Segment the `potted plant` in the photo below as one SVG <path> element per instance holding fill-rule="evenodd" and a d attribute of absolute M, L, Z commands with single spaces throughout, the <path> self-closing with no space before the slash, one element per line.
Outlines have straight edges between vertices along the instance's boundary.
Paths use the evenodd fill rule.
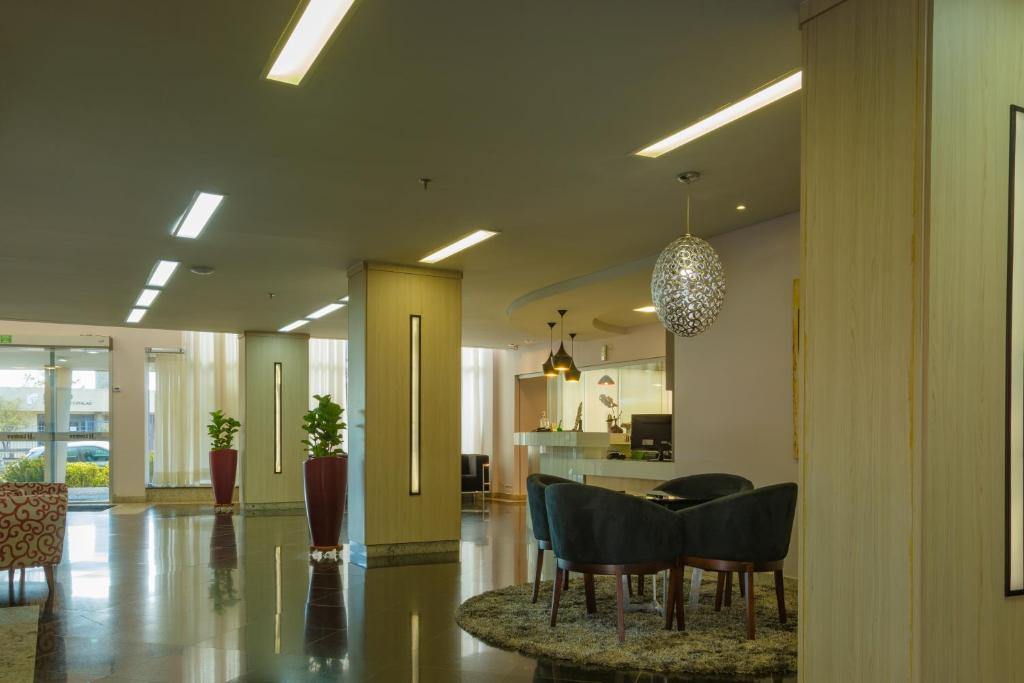
<path fill-rule="evenodd" d="M 208 433 L 211 439 L 211 449 L 209 455 L 211 476 L 215 500 L 215 507 L 230 507 L 232 503 L 237 464 L 237 451 L 232 447 L 235 435 L 240 427 L 239 421 L 224 414 L 220 409 L 210 412 L 211 420 L 208 426 Z"/>
<path fill-rule="evenodd" d="M 342 520 L 344 511 L 347 481 L 347 457 L 342 448 L 342 431 L 347 426 L 342 420 L 343 409 L 328 395 L 314 395 L 318 405 L 304 415 L 302 426 L 309 438 L 301 440 L 308 450 L 308 457 L 304 464 L 304 483 L 306 510 L 311 543 L 310 550 L 323 553 L 339 551 L 341 547 L 339 543 Z"/>

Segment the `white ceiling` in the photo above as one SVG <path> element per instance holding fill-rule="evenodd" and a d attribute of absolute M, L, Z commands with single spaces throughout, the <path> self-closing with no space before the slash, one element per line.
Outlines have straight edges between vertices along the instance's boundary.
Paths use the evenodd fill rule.
<path fill-rule="evenodd" d="M 695 232 L 706 237 L 798 209 L 799 97 L 791 97 L 654 161 L 630 153 L 799 66 L 798 0 L 648 0 L 642 3 L 530 0 L 519 2 L 364 0 L 306 80 L 297 88 L 259 79 L 274 45 L 295 7 L 295 0 L 180 0 L 164 3 L 111 0 L 85 3 L 12 2 L 5 8 L 4 75 L 0 92 L 0 318 L 110 325 L 121 324 L 157 258 L 184 262 L 143 322 L 146 327 L 230 331 L 275 329 L 347 293 L 345 269 L 361 259 L 408 263 L 480 226 L 503 234 L 437 266 L 464 270 L 464 344 L 499 346 L 544 337 L 552 309 L 587 300 L 586 290 L 536 299 L 529 315 L 508 316 L 512 303 L 544 287 L 657 254 L 681 229 L 682 192 L 674 177 L 683 170 L 699 169 L 705 177 L 695 188 Z M 199 189 L 229 195 L 199 240 L 177 240 L 168 230 Z M 629 323 L 626 301 L 644 298 L 642 276 L 627 277 L 604 318 Z M 342 311 L 301 329 L 320 336 L 345 336 L 346 316 Z M 189 274 L 191 263 L 215 266 L 212 277 Z M 417 181 L 422 175 L 435 179 L 426 192 Z"/>

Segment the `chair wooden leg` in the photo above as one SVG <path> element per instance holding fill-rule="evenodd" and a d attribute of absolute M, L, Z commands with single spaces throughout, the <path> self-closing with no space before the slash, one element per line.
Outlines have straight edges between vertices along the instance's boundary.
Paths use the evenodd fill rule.
<path fill-rule="evenodd" d="M 725 580 L 724 603 L 725 607 L 730 607 L 732 598 L 732 586 L 733 572 L 725 572 Z M 741 583 L 742 585 L 742 578 Z"/>
<path fill-rule="evenodd" d="M 596 601 L 594 585 L 594 576 L 588 573 L 584 575 L 584 581 L 586 605 L 587 614 L 596 614 Z"/>
<path fill-rule="evenodd" d="M 724 588 L 725 576 L 724 572 L 717 572 L 717 583 L 714 606 L 715 611 L 721 611 Z"/>
<path fill-rule="evenodd" d="M 745 598 L 746 594 L 746 590 L 745 583 L 741 578 L 739 581 L 739 589 L 741 598 Z"/>
<path fill-rule="evenodd" d="M 634 594 L 632 579 L 632 575 L 627 575 L 627 581 L 628 595 L 632 598 Z"/>
<path fill-rule="evenodd" d="M 544 549 L 538 548 L 536 560 L 535 577 L 531 602 L 536 604 L 539 594 L 539 588 L 542 572 L 544 553 Z"/>
<path fill-rule="evenodd" d="M 615 574 L 617 613 L 617 623 L 618 639 L 621 644 L 625 641 L 624 611 L 624 593 L 622 581 L 622 574 L 621 569 L 616 569 Z"/>
<path fill-rule="evenodd" d="M 778 606 L 778 610 L 779 620 L 781 624 L 787 623 L 787 614 L 785 605 L 784 584 L 783 574 L 781 570 L 777 570 L 774 572 L 775 584 L 775 588 Z"/>
<path fill-rule="evenodd" d="M 55 593 L 55 581 L 54 566 L 50 565 L 44 566 L 44 571 L 48 588 L 49 594 L 52 595 Z"/>
<path fill-rule="evenodd" d="M 673 619 L 675 615 L 675 602 L 679 599 L 678 592 L 678 570 L 674 568 L 669 571 L 668 582 L 665 593 L 665 601 L 663 606 L 665 621 L 664 630 L 671 630 Z"/>
<path fill-rule="evenodd" d="M 677 630 L 681 631 L 685 630 L 685 598 L 686 596 L 684 586 L 684 567 L 680 566 L 677 572 L 676 595 L 675 601 L 676 621 Z"/>
<path fill-rule="evenodd" d="M 553 589 L 550 620 L 550 626 L 553 627 L 556 625 L 557 617 L 562 589 L 562 574 L 564 570 L 556 567 L 556 575 L 553 584 Z"/>
<path fill-rule="evenodd" d="M 754 587 L 753 583 L 754 571 L 741 572 L 741 579 L 746 582 L 746 592 L 747 630 L 747 638 L 751 640 L 755 639 L 755 622 Z"/>
<path fill-rule="evenodd" d="M 570 586 L 569 579 L 569 571 L 564 569 L 563 574 L 563 589 L 568 590 Z"/>
<path fill-rule="evenodd" d="M 637 577 L 637 594 L 642 597 L 645 593 L 644 585 L 645 581 L 645 575 L 639 574 Z"/>

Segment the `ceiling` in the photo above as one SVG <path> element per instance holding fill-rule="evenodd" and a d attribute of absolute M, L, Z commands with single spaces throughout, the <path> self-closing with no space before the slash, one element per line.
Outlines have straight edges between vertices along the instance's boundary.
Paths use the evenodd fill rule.
<path fill-rule="evenodd" d="M 363 259 L 414 264 L 425 254 L 479 227 L 502 231 L 497 237 L 437 265 L 464 272 L 464 344 L 496 346 L 544 338 L 549 312 L 515 316 L 512 303 L 547 287 L 657 254 L 681 229 L 682 191 L 674 176 L 692 168 L 705 174 L 695 187 L 695 234 L 715 235 L 798 209 L 800 97 L 790 97 L 656 160 L 630 154 L 800 65 L 796 0 L 649 0 L 643 3 L 597 3 L 581 0 L 516 2 L 363 0 L 301 86 L 291 87 L 259 78 L 296 4 L 295 0 L 177 0 L 171 4 L 110 0 L 97 3 L 12 3 L 5 9 L 5 74 L 0 93 L 0 318 L 106 325 L 121 325 L 157 258 L 184 263 L 142 322 L 145 327 L 231 331 L 276 329 L 346 294 L 346 268 Z M 173 239 L 169 230 L 197 189 L 228 195 L 199 240 Z M 598 317 L 628 326 L 633 303 L 644 298 L 644 276 L 632 273 Z M 344 310 L 301 329 L 319 336 L 346 336 Z M 583 290 L 537 298 L 546 309 L 593 299 Z M 187 265 L 213 265 L 214 275 L 192 275 Z"/>

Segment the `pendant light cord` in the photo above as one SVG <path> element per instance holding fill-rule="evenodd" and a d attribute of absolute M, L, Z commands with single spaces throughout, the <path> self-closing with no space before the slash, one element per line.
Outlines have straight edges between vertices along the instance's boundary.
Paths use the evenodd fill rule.
<path fill-rule="evenodd" d="M 691 191 L 690 186 L 691 185 L 687 184 L 686 209 L 686 236 L 690 236 L 691 212 Z"/>

